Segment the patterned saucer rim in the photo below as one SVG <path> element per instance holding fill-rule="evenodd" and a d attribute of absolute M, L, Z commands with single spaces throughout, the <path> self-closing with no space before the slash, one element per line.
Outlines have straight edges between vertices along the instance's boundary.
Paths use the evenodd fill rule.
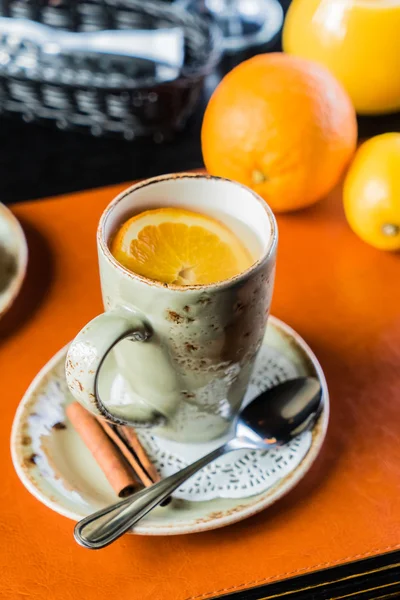
<path fill-rule="evenodd" d="M 258 513 L 275 503 L 295 487 L 310 469 L 320 452 L 326 436 L 329 421 L 330 405 L 328 388 L 324 373 L 317 358 L 309 346 L 297 332 L 278 318 L 270 316 L 269 323 L 283 336 L 288 338 L 293 347 L 304 355 L 320 380 L 322 388 L 324 407 L 319 418 L 312 431 L 312 443 L 308 452 L 297 467 L 273 486 L 254 496 L 246 499 L 237 498 L 231 502 L 232 506 L 225 510 L 212 511 L 205 517 L 198 518 L 194 515 L 186 520 L 171 524 L 148 524 L 145 519 L 128 533 L 143 535 L 176 535 L 193 533 L 220 528 L 235 523 Z M 38 485 L 28 476 L 19 441 L 24 424 L 29 413 L 28 407 L 42 383 L 56 366 L 67 350 L 68 345 L 58 351 L 44 366 L 35 377 L 24 395 L 17 409 L 11 431 L 11 454 L 14 467 L 19 478 L 28 491 L 42 503 L 52 510 L 76 522 L 87 515 L 70 510 L 41 490 Z M 218 500 L 208 500 L 207 503 L 211 508 Z M 190 502 L 194 506 L 197 502 Z"/>
<path fill-rule="evenodd" d="M 16 269 L 5 291 L 0 296 L 0 318 L 4 316 L 14 302 L 19 293 L 26 275 L 28 259 L 28 247 L 26 238 L 23 230 L 18 220 L 13 213 L 9 210 L 7 206 L 0 202 L 0 220 L 4 222 L 11 233 L 15 242 L 11 252 L 16 261 Z"/>

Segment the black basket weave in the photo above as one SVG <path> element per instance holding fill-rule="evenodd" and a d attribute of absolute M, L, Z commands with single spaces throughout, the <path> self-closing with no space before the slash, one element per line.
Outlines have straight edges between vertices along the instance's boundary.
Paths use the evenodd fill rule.
<path fill-rule="evenodd" d="M 221 52 L 221 38 L 219 30 L 206 18 L 190 14 L 162 1 L 150 0 L 106 0 L 102 2 L 69 0 L 0 0 L 0 16 L 29 19 L 52 27 L 79 32 L 87 31 L 181 27 L 184 32 L 185 60 L 178 77 L 172 81 L 160 83 L 148 75 L 140 77 L 134 59 L 103 55 L 58 56 L 53 62 L 45 61 L 37 49 L 22 39 L 17 40 L 3 35 L 0 40 L 0 111 L 21 115 L 25 121 L 54 121 L 59 129 L 85 129 L 96 135 L 119 135 L 128 140 L 144 136 L 152 136 L 158 143 L 169 137 L 176 131 L 182 129 L 193 110 L 200 94 L 204 77 L 211 72 L 219 60 Z"/>

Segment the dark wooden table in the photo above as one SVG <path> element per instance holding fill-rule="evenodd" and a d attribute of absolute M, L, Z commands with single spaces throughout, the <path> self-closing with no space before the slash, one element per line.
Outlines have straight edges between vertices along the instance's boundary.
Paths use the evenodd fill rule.
<path fill-rule="evenodd" d="M 172 142 L 159 145 L 149 141 L 126 142 L 122 140 L 95 138 L 85 134 L 60 131 L 54 128 L 25 123 L 16 119 L 0 118 L 0 202 L 10 203 L 82 190 L 161 174 L 203 167 L 200 144 L 200 130 L 204 110 L 210 95 L 222 76 L 249 55 L 239 55 L 223 60 L 218 70 L 207 80 L 203 95 L 195 114 L 184 131 Z M 359 124 L 360 137 L 365 137 L 388 131 L 400 131 L 400 113 L 395 115 L 360 119 Z M 260 48 L 257 52 L 282 50 L 279 36 L 270 48 Z M 286 11 L 291 0 L 280 0 Z"/>

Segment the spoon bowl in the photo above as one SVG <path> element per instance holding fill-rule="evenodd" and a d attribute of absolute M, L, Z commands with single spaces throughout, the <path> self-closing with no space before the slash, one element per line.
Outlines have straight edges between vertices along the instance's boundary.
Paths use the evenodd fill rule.
<path fill-rule="evenodd" d="M 316 378 L 304 377 L 286 381 L 262 393 L 246 406 L 239 414 L 236 427 L 236 437 L 243 446 L 247 443 L 255 444 L 255 448 L 264 449 L 276 445 L 281 445 L 288 442 L 303 431 L 308 429 L 319 413 L 322 391 L 320 383 Z M 312 417 L 312 423 L 308 422 Z"/>

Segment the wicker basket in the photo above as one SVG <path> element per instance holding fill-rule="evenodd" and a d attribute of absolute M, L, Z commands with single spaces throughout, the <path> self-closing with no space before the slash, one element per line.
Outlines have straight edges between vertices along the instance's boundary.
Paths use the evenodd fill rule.
<path fill-rule="evenodd" d="M 7 113 L 20 114 L 26 122 L 36 120 L 53 122 L 61 129 L 85 129 L 96 135 L 119 135 L 128 140 L 144 136 L 152 136 L 158 143 L 169 137 L 176 131 L 182 129 L 194 109 L 201 90 L 204 77 L 213 70 L 220 58 L 221 50 L 221 33 L 207 18 L 193 15 L 164 2 L 152 0 L 106 0 L 102 2 L 59 0 L 38 1 L 26 0 L 0 0 L 0 12 L 2 16 L 34 20 L 49 26 L 78 32 L 108 29 L 150 29 L 180 27 L 184 30 L 185 60 L 177 78 L 172 81 L 160 83 L 153 78 L 139 76 L 133 67 L 134 60 L 121 57 L 98 55 L 59 56 L 51 62 L 45 61 L 36 47 L 25 40 L 3 35 L 0 41 L 0 110 Z"/>

